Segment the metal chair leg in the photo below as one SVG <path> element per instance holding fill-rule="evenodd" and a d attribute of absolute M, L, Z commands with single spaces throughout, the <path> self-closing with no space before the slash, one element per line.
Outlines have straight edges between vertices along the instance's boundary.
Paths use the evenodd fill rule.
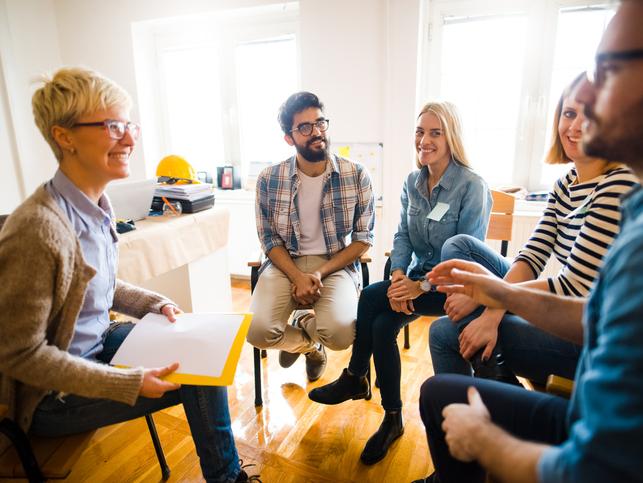
<path fill-rule="evenodd" d="M 9 418 L 5 418 L 0 423 L 0 431 L 7 436 L 14 446 L 18 454 L 28 480 L 31 483 L 40 483 L 45 481 L 37 461 L 34 455 L 28 438 L 19 425 Z"/>
<path fill-rule="evenodd" d="M 161 468 L 163 482 L 164 481 L 168 480 L 170 475 L 170 469 L 166 461 L 153 418 L 151 414 L 146 414 L 145 417 L 156 454 Z"/>
<path fill-rule="evenodd" d="M 265 352 L 258 349 L 259 348 L 253 347 L 254 363 L 254 369 L 255 391 L 255 406 L 258 407 L 262 406 L 263 402 L 262 399 L 261 366 L 261 359 L 262 355 L 261 352 Z"/>
<path fill-rule="evenodd" d="M 361 262 L 362 278 L 362 284 L 363 288 L 369 287 L 370 279 L 368 265 L 368 264 L 363 262 L 362 264 Z"/>

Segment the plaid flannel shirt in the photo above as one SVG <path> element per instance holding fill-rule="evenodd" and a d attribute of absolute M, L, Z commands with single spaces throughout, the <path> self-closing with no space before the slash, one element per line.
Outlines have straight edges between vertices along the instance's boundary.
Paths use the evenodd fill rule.
<path fill-rule="evenodd" d="M 340 157 L 330 155 L 330 170 L 326 170 L 320 212 L 324 239 L 327 250 L 327 255 L 331 257 L 346 247 L 350 242 L 357 241 L 372 245 L 374 238 L 374 199 L 370 177 L 367 170 L 361 165 Z M 259 175 L 256 186 L 256 220 L 258 234 L 264 253 L 268 254 L 273 247 L 284 246 L 292 258 L 300 257 L 299 242 L 301 235 L 299 215 L 297 211 L 297 195 L 300 184 L 296 163 L 296 156 L 265 169 Z M 345 268 L 353 279 L 357 287 L 361 288 L 361 271 L 358 259 Z M 270 262 L 269 258 L 260 269 L 263 270 Z"/>

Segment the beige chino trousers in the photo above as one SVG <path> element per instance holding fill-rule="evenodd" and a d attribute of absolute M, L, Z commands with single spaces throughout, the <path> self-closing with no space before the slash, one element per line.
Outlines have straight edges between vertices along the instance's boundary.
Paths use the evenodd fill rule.
<path fill-rule="evenodd" d="M 348 348 L 353 342 L 355 335 L 355 323 L 358 299 L 357 289 L 350 275 L 344 270 L 340 270 L 325 277 L 322 281 L 321 298 L 313 305 L 314 315 L 303 321 L 303 327 L 294 327 L 288 323 L 292 312 L 298 307 L 291 295 L 291 282 L 285 274 L 272 264 L 264 270 L 259 278 L 252 297 L 250 310 L 254 315 L 247 337 L 249 343 L 260 349 L 274 348 L 294 353 L 304 353 L 310 351 L 318 342 L 333 350 L 342 350 Z M 302 272 L 311 273 L 328 260 L 326 256 L 308 255 L 294 259 L 294 263 Z"/>

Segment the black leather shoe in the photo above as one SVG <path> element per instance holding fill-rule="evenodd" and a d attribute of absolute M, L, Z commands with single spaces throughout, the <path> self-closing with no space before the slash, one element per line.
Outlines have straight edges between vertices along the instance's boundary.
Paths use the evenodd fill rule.
<path fill-rule="evenodd" d="M 306 353 L 306 371 L 309 382 L 313 382 L 319 379 L 325 370 L 327 363 L 327 357 L 325 347 L 321 344 L 312 351 Z"/>
<path fill-rule="evenodd" d="M 243 460 L 239 460 L 240 465 L 241 469 L 235 480 L 235 483 L 244 483 L 255 482 L 262 483 L 259 475 L 253 475 L 249 476 L 244 468 L 248 468 L 257 465 L 251 464 L 243 464 Z"/>
<path fill-rule="evenodd" d="M 300 356 L 300 353 L 294 353 L 288 352 L 284 350 L 280 350 L 279 355 L 279 360 L 280 366 L 284 368 L 288 368 L 292 366 Z M 292 326 L 300 328 L 301 327 L 299 323 L 302 318 L 314 315 L 304 310 L 301 314 L 294 317 L 291 323 Z"/>
<path fill-rule="evenodd" d="M 391 412 L 386 411 L 384 419 L 376 433 L 371 436 L 367 442 L 363 451 L 359 459 L 366 465 L 372 465 L 383 459 L 392 443 L 404 433 L 401 411 Z"/>
<path fill-rule="evenodd" d="M 311 400 L 323 404 L 332 405 L 341 403 L 350 399 L 356 400 L 359 399 L 365 399 L 370 393 L 370 387 L 367 379 L 364 375 L 362 377 L 349 374 L 347 369 L 345 368 L 338 379 L 326 385 L 311 390 L 308 395 Z"/>
<path fill-rule="evenodd" d="M 502 353 L 494 354 L 488 359 L 484 361 L 482 359 L 482 351 L 478 351 L 470 361 L 474 373 L 474 377 L 493 380 L 519 386 L 522 386 L 510 368 L 506 365 Z"/>

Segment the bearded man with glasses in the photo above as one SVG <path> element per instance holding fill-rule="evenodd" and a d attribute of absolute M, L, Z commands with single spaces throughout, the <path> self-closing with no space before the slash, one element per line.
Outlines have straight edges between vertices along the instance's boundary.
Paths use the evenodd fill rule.
<path fill-rule="evenodd" d="M 488 307 L 508 310 L 524 318 L 537 327 L 567 340 L 583 344 L 571 401 L 502 384 L 454 375 L 438 375 L 426 381 L 421 390 L 420 409 L 435 470 L 424 482 L 483 482 L 487 471 L 498 481 L 527 482 L 643 482 L 641 446 L 643 439 L 643 266 L 643 191 L 639 184 L 623 197 L 621 231 L 612 244 L 588 299 L 569 298 L 505 283 L 475 263 L 453 260 L 438 265 L 427 277 L 444 293 L 463 293 Z M 609 25 L 599 46 L 596 65 L 572 95 L 583 105 L 586 118 L 582 140 L 585 154 L 626 163 L 639 177 L 643 174 L 643 0 L 624 0 Z"/>
<path fill-rule="evenodd" d="M 374 202 L 370 178 L 365 167 L 329 153 L 328 121 L 324 114 L 324 107 L 316 95 L 309 92 L 299 92 L 290 96 L 280 108 L 278 118 L 286 143 L 295 148 L 295 155 L 280 163 L 267 168 L 258 177 L 256 189 L 256 220 L 259 239 L 267 258 L 260 270 L 260 276 L 253 294 L 251 307 L 254 317 L 247 338 L 252 345 L 260 349 L 275 348 L 281 350 L 279 359 L 282 367 L 290 367 L 302 353 L 306 355 L 306 373 L 311 382 L 320 378 L 326 366 L 325 346 L 335 351 L 346 349 L 354 341 L 356 312 L 361 280 L 359 258 L 373 244 Z M 292 323 L 287 323 L 293 311 L 304 307 L 314 308 L 314 314 L 299 310 L 293 314 Z"/>

